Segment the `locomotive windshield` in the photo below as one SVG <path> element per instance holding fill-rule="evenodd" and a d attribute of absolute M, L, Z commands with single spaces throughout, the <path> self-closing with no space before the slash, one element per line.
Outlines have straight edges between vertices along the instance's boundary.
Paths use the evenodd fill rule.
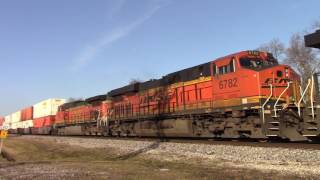
<path fill-rule="evenodd" d="M 264 60 L 258 57 L 254 58 L 245 57 L 241 58 L 240 59 L 240 65 L 245 68 L 256 70 L 259 70 L 274 66 L 278 64 L 277 60 L 273 59 L 275 58 L 270 58 L 270 57 Z"/>

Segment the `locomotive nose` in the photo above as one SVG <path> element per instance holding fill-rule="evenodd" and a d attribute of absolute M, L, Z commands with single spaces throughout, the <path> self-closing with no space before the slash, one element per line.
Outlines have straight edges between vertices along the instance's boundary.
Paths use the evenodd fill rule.
<path fill-rule="evenodd" d="M 299 97 L 300 87 L 300 77 L 293 69 L 286 65 L 279 65 L 268 69 L 265 69 L 261 74 L 262 79 L 261 86 L 265 90 L 261 90 L 266 94 L 271 94 L 270 89 L 266 90 L 266 88 L 270 88 L 271 86 L 272 90 L 272 96 L 278 98 L 286 98 L 288 103 L 289 101 L 293 102 L 300 98 Z"/>
<path fill-rule="evenodd" d="M 276 84 L 287 84 L 287 82 L 291 82 L 296 77 L 296 73 L 288 66 L 283 65 L 279 65 L 265 70 L 261 72 L 261 76 L 265 78 L 264 83 L 268 85 L 269 84 L 275 85 Z"/>

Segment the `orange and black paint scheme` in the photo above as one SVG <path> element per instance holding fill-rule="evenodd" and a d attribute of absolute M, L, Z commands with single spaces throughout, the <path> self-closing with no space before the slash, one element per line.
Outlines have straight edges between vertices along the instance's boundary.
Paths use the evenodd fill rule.
<path fill-rule="evenodd" d="M 79 104 L 79 102 L 71 103 L 61 106 L 56 118 L 56 133 L 63 134 L 70 131 L 68 125 L 78 125 L 82 134 L 99 134 L 117 136 L 149 136 L 172 137 L 198 137 L 221 138 L 254 138 L 258 139 L 275 138 L 294 140 L 302 140 L 306 139 L 301 133 L 302 119 L 297 115 L 296 104 L 301 97 L 300 84 L 300 76 L 289 66 L 279 64 L 275 58 L 270 53 L 257 51 L 242 51 L 196 66 L 169 74 L 161 78 L 133 84 L 113 90 L 95 100 L 86 100 Z M 79 115 L 70 116 L 77 106 Z M 79 123 L 75 119 L 80 119 Z"/>

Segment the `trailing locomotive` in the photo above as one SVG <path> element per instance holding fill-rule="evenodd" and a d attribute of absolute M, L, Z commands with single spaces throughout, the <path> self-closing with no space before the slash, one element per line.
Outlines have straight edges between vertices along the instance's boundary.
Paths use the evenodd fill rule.
<path fill-rule="evenodd" d="M 290 66 L 279 64 L 272 54 L 266 52 L 252 51 L 245 51 L 233 54 L 196 66 L 169 74 L 159 79 L 154 79 L 144 82 L 131 84 L 111 91 L 104 95 L 96 96 L 85 100 L 66 103 L 59 106 L 50 134 L 67 135 L 93 135 L 116 136 L 145 136 L 168 137 L 194 137 L 217 138 L 247 138 L 258 139 L 279 138 L 294 141 L 306 140 L 319 136 L 319 117 L 315 114 L 320 113 L 315 101 L 319 102 L 318 85 L 317 76 L 310 78 L 306 88 L 302 89 L 300 85 L 300 77 Z"/>

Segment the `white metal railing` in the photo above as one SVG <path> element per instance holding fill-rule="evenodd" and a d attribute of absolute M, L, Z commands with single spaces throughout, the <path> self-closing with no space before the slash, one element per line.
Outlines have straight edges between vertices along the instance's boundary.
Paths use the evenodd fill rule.
<path fill-rule="evenodd" d="M 303 96 L 303 90 L 301 86 L 302 85 L 299 85 L 300 91 L 300 96 L 303 97 L 302 100 L 305 104 L 306 103 L 305 98 Z"/>
<path fill-rule="evenodd" d="M 309 78 L 308 81 L 307 85 L 300 98 L 297 104 L 298 112 L 299 116 L 301 116 L 301 105 L 300 107 L 301 102 L 303 99 L 311 83 L 311 81 Z"/>
<path fill-rule="evenodd" d="M 283 94 L 287 91 L 290 86 L 290 84 L 293 82 L 287 82 L 287 86 L 281 93 L 277 99 L 274 105 L 274 117 L 277 117 L 277 107 L 276 107 L 279 101 Z"/>
<path fill-rule="evenodd" d="M 312 118 L 314 121 L 314 99 L 313 95 L 314 87 L 314 76 L 312 76 L 311 81 L 310 97 L 310 101 L 311 109 Z"/>
<path fill-rule="evenodd" d="M 263 104 L 261 108 L 262 108 L 262 117 L 263 125 L 265 122 L 265 112 L 264 114 L 265 109 L 264 108 L 265 106 L 272 96 L 273 92 L 273 88 L 272 84 L 269 84 L 270 88 L 270 94 L 266 100 Z"/>
<path fill-rule="evenodd" d="M 96 121 L 97 125 L 97 129 L 98 128 L 101 126 L 101 122 L 100 115 L 101 117 L 101 112 L 102 111 L 98 110 L 98 116 Z"/>
<path fill-rule="evenodd" d="M 109 119 L 111 119 L 111 117 L 114 111 L 113 109 L 110 109 L 109 112 L 108 111 L 104 119 L 104 125 L 107 129 L 108 132 L 109 130 Z"/>

